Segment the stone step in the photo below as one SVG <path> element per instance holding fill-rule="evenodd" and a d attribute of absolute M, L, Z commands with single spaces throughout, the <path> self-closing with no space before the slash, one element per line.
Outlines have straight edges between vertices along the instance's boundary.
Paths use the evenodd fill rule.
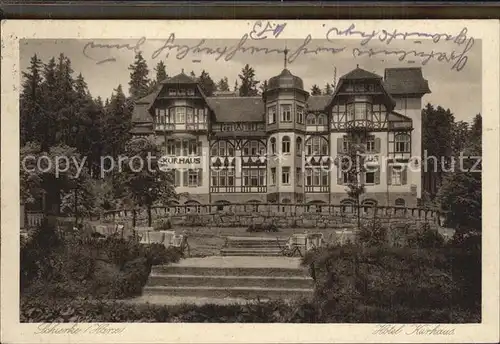
<path fill-rule="evenodd" d="M 206 276 L 268 276 L 281 277 L 308 276 L 308 272 L 307 269 L 299 268 L 275 267 L 209 267 L 187 266 L 164 265 L 152 266 L 151 274 L 189 275 Z"/>
<path fill-rule="evenodd" d="M 224 298 L 236 298 L 255 299 L 259 298 L 266 299 L 288 299 L 304 297 L 312 297 L 314 290 L 311 288 L 277 288 L 255 287 L 232 287 L 228 288 L 222 287 L 209 287 L 199 286 L 187 287 L 165 286 L 146 286 L 143 290 L 143 296 L 161 295 L 172 296 L 192 296 L 201 297 Z"/>
<path fill-rule="evenodd" d="M 257 243 L 249 242 L 251 243 L 243 242 L 229 242 L 226 247 L 231 248 L 278 248 L 283 247 L 286 245 L 285 243 L 281 244 L 282 243 L 279 244 L 275 242 L 269 242 Z"/>
<path fill-rule="evenodd" d="M 224 256 L 282 256 L 282 251 L 278 248 L 224 248 L 220 250 L 220 254 Z"/>
<path fill-rule="evenodd" d="M 242 287 L 240 286 L 251 287 L 282 288 L 313 288 L 314 282 L 312 278 L 304 276 L 299 276 L 279 277 L 266 275 L 264 276 L 210 276 L 188 275 L 162 274 L 150 274 L 147 285 L 150 286 L 188 287 L 192 287 L 196 286 L 201 287 Z"/>

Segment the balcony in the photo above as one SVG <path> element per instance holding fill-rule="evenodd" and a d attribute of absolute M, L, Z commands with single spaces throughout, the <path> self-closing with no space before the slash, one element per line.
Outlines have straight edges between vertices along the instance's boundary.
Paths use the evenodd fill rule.
<path fill-rule="evenodd" d="M 363 118 L 361 119 L 357 119 L 347 120 L 346 123 L 346 128 L 349 129 L 367 129 L 369 130 L 374 128 L 374 123 L 372 119 Z"/>

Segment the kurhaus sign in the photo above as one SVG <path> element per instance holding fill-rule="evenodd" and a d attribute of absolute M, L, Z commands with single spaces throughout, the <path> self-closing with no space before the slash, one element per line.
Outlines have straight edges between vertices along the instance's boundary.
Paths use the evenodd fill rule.
<path fill-rule="evenodd" d="M 212 131 L 217 132 L 247 132 L 264 131 L 265 127 L 264 123 L 214 123 L 212 126 Z"/>
<path fill-rule="evenodd" d="M 200 168 L 202 161 L 201 157 L 195 156 L 185 156 L 187 157 L 179 156 L 164 156 L 159 159 L 158 163 L 160 167 L 171 168 L 177 168 L 175 169 L 184 168 Z"/>

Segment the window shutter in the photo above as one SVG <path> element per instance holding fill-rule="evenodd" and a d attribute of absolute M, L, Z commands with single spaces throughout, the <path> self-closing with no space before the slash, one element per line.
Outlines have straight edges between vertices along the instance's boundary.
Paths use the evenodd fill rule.
<path fill-rule="evenodd" d="M 188 184 L 188 171 L 184 171 L 183 174 L 183 186 L 187 186 Z"/>
<path fill-rule="evenodd" d="M 388 166 L 387 171 L 387 184 L 390 185 L 392 184 L 392 167 L 390 166 Z"/>
<path fill-rule="evenodd" d="M 343 143 L 343 139 L 344 138 L 340 137 L 338 138 L 337 139 L 337 153 L 343 153 L 343 148 L 342 150 Z"/>
<path fill-rule="evenodd" d="M 377 169 L 374 173 L 374 181 L 376 185 L 380 184 L 380 169 Z"/>
<path fill-rule="evenodd" d="M 175 172 L 174 177 L 174 186 L 176 186 L 176 187 L 180 186 L 180 171 L 176 170 L 173 172 Z"/>
<path fill-rule="evenodd" d="M 406 165 L 402 170 L 402 175 L 401 180 L 402 178 L 402 185 L 406 185 L 407 183 L 407 170 Z"/>
<path fill-rule="evenodd" d="M 376 153 L 380 153 L 381 149 L 381 142 L 380 138 L 375 138 L 375 151 Z"/>
<path fill-rule="evenodd" d="M 198 186 L 202 186 L 203 184 L 203 179 L 202 181 L 203 176 L 203 172 L 202 174 L 203 170 L 201 169 L 199 169 L 198 172 Z"/>

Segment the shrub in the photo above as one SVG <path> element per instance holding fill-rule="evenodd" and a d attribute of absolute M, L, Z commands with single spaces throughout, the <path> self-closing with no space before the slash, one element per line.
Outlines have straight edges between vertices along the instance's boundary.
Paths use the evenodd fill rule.
<path fill-rule="evenodd" d="M 360 229 L 357 234 L 357 239 L 361 244 L 369 247 L 373 246 L 377 246 L 384 245 L 388 243 L 388 234 L 387 227 L 383 226 L 381 222 L 377 220 L 363 222 Z"/>
<path fill-rule="evenodd" d="M 167 219 L 163 219 L 155 226 L 155 230 L 169 230 L 172 228 L 172 224 L 170 219 L 168 217 Z"/>
<path fill-rule="evenodd" d="M 266 223 L 268 224 L 252 224 L 248 227 L 246 231 L 249 232 L 278 232 L 279 230 L 277 226 L 275 224 L 271 223 Z"/>
<path fill-rule="evenodd" d="M 445 241 L 443 236 L 436 230 L 431 229 L 429 223 L 423 223 L 419 229 L 413 233 L 408 236 L 407 242 L 408 246 L 415 248 L 439 248 L 444 246 Z"/>

